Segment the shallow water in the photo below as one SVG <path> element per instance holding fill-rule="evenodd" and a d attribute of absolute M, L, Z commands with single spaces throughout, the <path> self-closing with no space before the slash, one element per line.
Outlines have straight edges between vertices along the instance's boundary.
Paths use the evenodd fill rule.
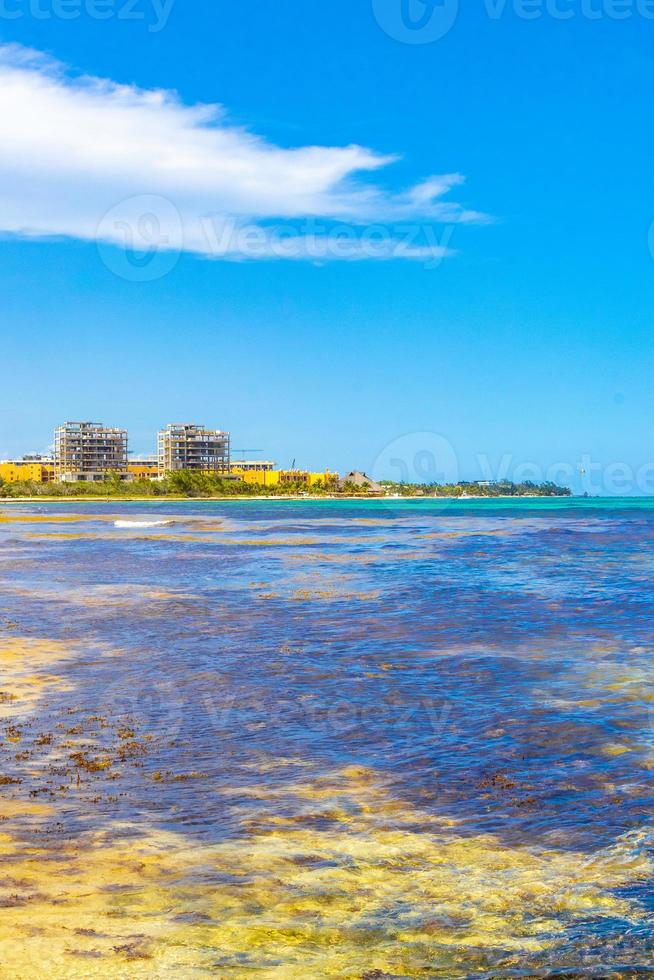
<path fill-rule="evenodd" d="M 2 505 L 0 521 L 0 977 L 431 977 L 654 976 L 651 839 L 654 756 L 654 501 L 474 501 L 146 503 Z"/>

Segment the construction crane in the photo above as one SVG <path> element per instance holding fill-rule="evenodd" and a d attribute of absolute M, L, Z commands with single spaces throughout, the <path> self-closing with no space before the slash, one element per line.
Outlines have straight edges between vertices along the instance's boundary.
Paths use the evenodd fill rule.
<path fill-rule="evenodd" d="M 247 453 L 254 453 L 259 454 L 264 451 L 261 449 L 233 449 L 231 453 L 236 453 L 245 455 Z"/>

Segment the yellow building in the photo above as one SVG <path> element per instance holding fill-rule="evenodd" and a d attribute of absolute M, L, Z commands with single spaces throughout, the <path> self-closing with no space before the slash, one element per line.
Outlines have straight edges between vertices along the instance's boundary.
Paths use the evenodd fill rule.
<path fill-rule="evenodd" d="M 238 464 L 232 464 L 231 473 L 237 476 L 245 483 L 266 487 L 293 486 L 300 484 L 310 487 L 322 482 L 326 485 L 331 482 L 335 483 L 338 478 L 337 474 L 333 474 L 328 471 L 319 473 L 314 473 L 303 471 L 285 471 L 269 469 L 250 469 L 240 470 Z"/>
<path fill-rule="evenodd" d="M 128 462 L 128 472 L 134 480 L 150 480 L 158 478 L 158 462 L 154 459 L 135 459 Z"/>
<path fill-rule="evenodd" d="M 315 473 L 297 470 L 274 470 L 274 463 L 265 461 L 240 461 L 230 464 L 230 476 L 249 484 L 265 487 L 276 487 L 304 485 L 308 488 L 320 483 L 326 486 L 337 483 L 338 475 L 328 471 Z M 55 481 L 55 471 L 54 462 L 48 458 L 28 457 L 22 460 L 11 460 L 0 462 L 0 480 L 6 483 L 29 482 L 47 483 Z M 159 473 L 157 460 L 153 458 L 135 459 L 128 462 L 128 480 L 157 480 Z"/>
<path fill-rule="evenodd" d="M 42 483 L 54 481 L 54 463 L 49 460 L 28 460 L 11 460 L 0 462 L 0 480 L 6 483 L 26 482 L 28 481 Z"/>

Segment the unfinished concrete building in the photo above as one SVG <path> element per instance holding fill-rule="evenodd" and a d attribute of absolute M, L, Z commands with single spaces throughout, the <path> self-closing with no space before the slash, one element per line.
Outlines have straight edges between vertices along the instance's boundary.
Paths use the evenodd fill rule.
<path fill-rule="evenodd" d="M 64 482 L 86 481 L 91 482 L 104 480 L 110 472 L 118 473 L 121 479 L 128 480 L 130 476 L 128 469 L 128 438 L 126 429 L 105 427 L 101 424 L 89 422 L 67 422 L 55 429 L 54 450 L 54 467 L 56 480 Z"/>
<path fill-rule="evenodd" d="M 189 471 L 230 475 L 230 434 L 220 430 L 209 430 L 202 426 L 191 424 L 171 424 L 158 433 L 158 465 L 160 478 L 174 471 Z"/>

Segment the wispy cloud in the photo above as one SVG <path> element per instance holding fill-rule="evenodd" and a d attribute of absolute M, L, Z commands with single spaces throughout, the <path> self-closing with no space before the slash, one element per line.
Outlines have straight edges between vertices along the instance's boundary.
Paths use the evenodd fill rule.
<path fill-rule="evenodd" d="M 485 215 L 443 198 L 464 180 L 459 174 L 436 175 L 401 192 L 391 192 L 369 178 L 397 159 L 358 145 L 281 147 L 229 122 L 221 105 L 184 105 L 173 91 L 139 89 L 100 78 L 75 76 L 43 55 L 15 45 L 0 46 L 0 231 L 25 238 L 60 236 L 125 245 L 146 245 L 216 257 L 341 258 L 421 258 L 447 254 L 448 248 L 433 227 L 485 221 Z M 431 229 L 422 241 L 392 230 L 403 222 Z M 345 248 L 343 225 L 353 229 Z M 336 235 L 340 248 L 328 247 Z"/>

